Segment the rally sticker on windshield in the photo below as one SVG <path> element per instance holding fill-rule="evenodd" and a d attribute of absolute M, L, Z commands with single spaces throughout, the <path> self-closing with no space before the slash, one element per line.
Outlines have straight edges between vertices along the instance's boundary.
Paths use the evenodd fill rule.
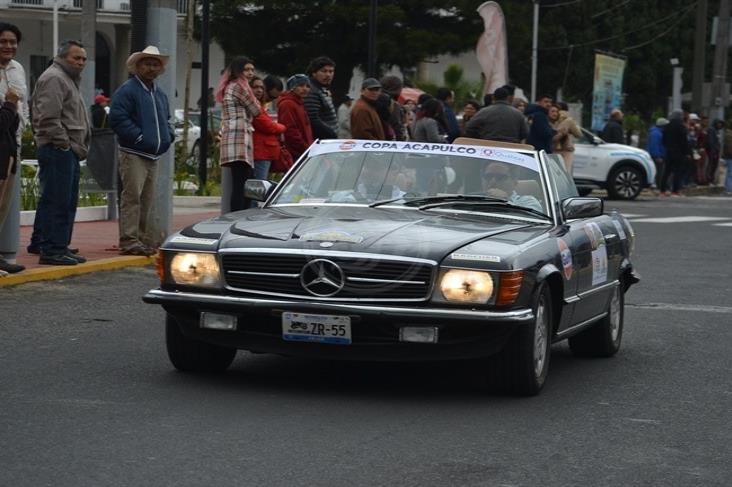
<path fill-rule="evenodd" d="M 567 244 L 563 239 L 559 238 L 557 241 L 558 248 L 560 253 L 564 276 L 566 280 L 570 280 L 572 276 L 573 272 L 573 264 L 572 255 L 570 250 Z"/>
<path fill-rule="evenodd" d="M 332 143 L 320 143 L 311 148 L 309 154 L 313 156 L 330 153 L 347 152 L 401 152 L 463 156 L 487 159 L 515 164 L 534 171 L 539 172 L 538 162 L 535 157 L 524 153 L 497 148 L 481 146 L 429 143 L 406 141 L 379 141 L 357 140 L 348 140 Z"/>

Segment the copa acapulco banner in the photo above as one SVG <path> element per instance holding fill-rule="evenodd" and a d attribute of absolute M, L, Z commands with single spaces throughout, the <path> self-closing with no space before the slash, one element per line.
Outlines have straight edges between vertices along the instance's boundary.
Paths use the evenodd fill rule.
<path fill-rule="evenodd" d="M 623 79 L 626 62 L 624 59 L 597 53 L 595 57 L 595 64 L 592 113 L 592 130 L 599 131 L 603 129 L 609 117 L 610 112 L 615 108 L 620 108 L 622 101 L 622 93 Z"/>
<path fill-rule="evenodd" d="M 485 76 L 484 93 L 492 93 L 498 88 L 507 84 L 508 76 L 508 62 L 506 29 L 504 15 L 498 3 L 494 1 L 488 1 L 480 5 L 477 10 L 484 22 L 484 31 L 478 40 L 476 47 L 476 56 Z"/>

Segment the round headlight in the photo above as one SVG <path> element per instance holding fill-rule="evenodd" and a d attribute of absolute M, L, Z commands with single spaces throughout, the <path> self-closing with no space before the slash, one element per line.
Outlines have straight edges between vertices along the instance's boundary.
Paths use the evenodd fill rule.
<path fill-rule="evenodd" d="M 453 269 L 445 273 L 442 278 L 440 283 L 440 287 L 442 294 L 448 301 L 468 303 L 486 303 L 491 298 L 494 288 L 493 280 L 488 272 Z"/>
<path fill-rule="evenodd" d="M 196 286 L 216 287 L 220 285 L 220 273 L 218 263 L 214 254 L 206 253 L 177 253 L 170 262 L 170 274 L 176 284 L 180 284 Z"/>

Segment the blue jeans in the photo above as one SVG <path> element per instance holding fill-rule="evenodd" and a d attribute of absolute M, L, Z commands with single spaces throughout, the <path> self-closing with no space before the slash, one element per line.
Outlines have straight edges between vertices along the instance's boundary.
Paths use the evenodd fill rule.
<path fill-rule="evenodd" d="M 54 147 L 51 143 L 38 148 L 39 177 L 41 193 L 35 218 L 33 235 L 30 246 L 38 245 L 42 255 L 62 255 L 66 253 L 70 242 L 78 203 L 80 169 L 79 160 L 72 150 L 62 150 Z"/>
<path fill-rule="evenodd" d="M 268 160 L 255 160 L 253 170 L 253 179 L 268 180 L 269 169 L 272 161 Z M 252 200 L 251 204 L 251 208 L 255 208 L 258 207 L 258 202 Z"/>
<path fill-rule="evenodd" d="M 271 165 L 271 160 L 254 160 L 254 170 L 253 179 L 267 180 L 268 178 L 269 169 Z"/>

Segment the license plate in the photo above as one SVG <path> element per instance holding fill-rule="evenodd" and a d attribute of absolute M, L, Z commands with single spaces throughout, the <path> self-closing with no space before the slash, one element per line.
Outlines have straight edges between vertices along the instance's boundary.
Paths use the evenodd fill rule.
<path fill-rule="evenodd" d="M 323 343 L 346 345 L 351 343 L 351 336 L 350 317 L 346 316 L 324 315 L 284 312 L 282 315 L 282 323 L 283 339 L 289 341 L 299 341 Z"/>

